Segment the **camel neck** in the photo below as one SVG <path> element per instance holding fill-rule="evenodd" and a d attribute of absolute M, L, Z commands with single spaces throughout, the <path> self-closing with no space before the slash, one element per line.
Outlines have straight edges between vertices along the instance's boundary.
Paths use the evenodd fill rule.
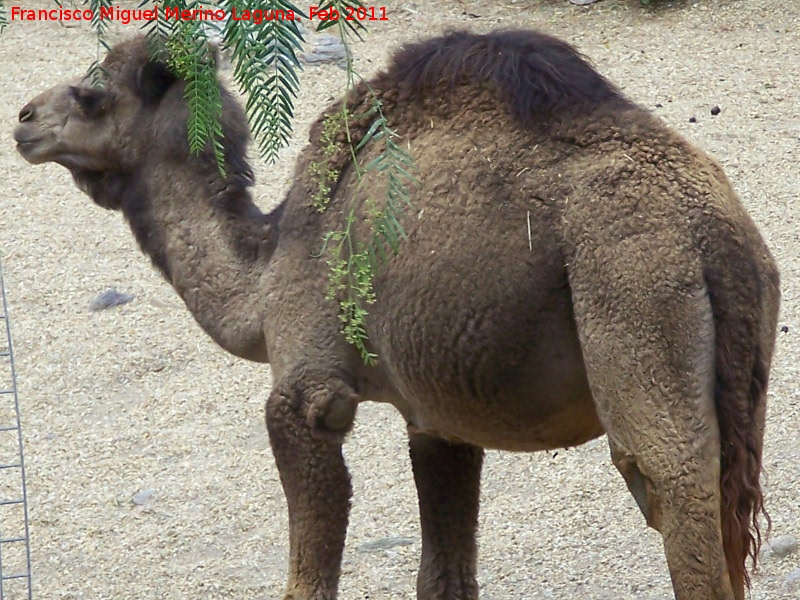
<path fill-rule="evenodd" d="M 236 355 L 258 361 L 267 361 L 263 337 L 263 302 L 258 290 L 259 280 L 266 269 L 277 242 L 277 221 L 280 209 L 264 215 L 253 202 L 246 186 L 206 180 L 202 176 L 182 177 L 174 171 L 160 172 L 156 169 L 145 182 L 133 182 L 131 189 L 138 189 L 138 194 L 124 198 L 122 209 L 140 246 L 175 289 L 202 328 L 221 346 Z"/>

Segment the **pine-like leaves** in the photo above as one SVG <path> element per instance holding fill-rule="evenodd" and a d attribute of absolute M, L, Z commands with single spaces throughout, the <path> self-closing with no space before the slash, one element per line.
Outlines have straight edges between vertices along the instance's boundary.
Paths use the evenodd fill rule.
<path fill-rule="evenodd" d="M 229 19 L 224 28 L 224 45 L 231 50 L 235 79 L 247 96 L 246 110 L 253 135 L 263 156 L 269 161 L 274 162 L 280 149 L 287 144 L 292 132 L 292 121 L 294 114 L 294 104 L 299 86 L 298 72 L 301 68 L 296 52 L 301 50 L 303 38 L 295 21 L 275 18 L 254 26 L 253 20 L 239 20 Z M 234 10 L 241 16 L 245 10 L 273 10 L 303 14 L 290 2 L 280 0 L 271 2 L 266 6 L 258 0 L 222 0 L 222 5 L 230 15 Z"/>
<path fill-rule="evenodd" d="M 318 12 L 331 15 L 333 11 L 340 16 L 337 18 L 331 18 L 321 21 L 318 27 L 319 31 L 335 26 L 342 28 L 346 28 L 353 34 L 360 38 L 360 31 L 365 30 L 363 23 L 358 18 L 347 18 L 360 8 L 365 8 L 365 4 L 359 0 L 325 0 L 318 8 Z"/>
<path fill-rule="evenodd" d="M 396 141 L 397 135 L 388 125 L 387 119 L 382 112 L 380 103 L 377 99 L 373 100 L 377 117 L 357 147 L 356 151 L 371 141 L 383 140 L 384 150 L 363 168 L 365 173 L 375 169 L 387 177 L 387 192 L 385 208 L 379 209 L 373 207 L 373 237 L 370 247 L 371 254 L 381 261 L 385 260 L 385 253 L 384 249 L 387 244 L 393 252 L 399 252 L 400 239 L 406 239 L 406 234 L 398 219 L 406 209 L 411 207 L 408 186 L 417 182 L 413 174 L 414 166 L 413 158 Z"/>
<path fill-rule="evenodd" d="M 0 0 L 0 34 L 8 24 L 6 9 L 5 5 L 4 0 Z"/>
<path fill-rule="evenodd" d="M 197 0 L 165 0 L 157 3 L 160 18 L 149 25 L 148 37 L 159 50 L 164 50 L 177 74 L 186 81 L 186 97 L 192 115 L 188 124 L 190 144 L 193 151 L 200 151 L 207 142 L 213 144 L 221 169 L 224 163 L 221 154 L 221 132 L 218 119 L 220 107 L 215 55 L 208 45 L 210 37 L 225 50 L 230 50 L 235 80 L 247 97 L 245 106 L 252 133 L 263 156 L 270 162 L 276 161 L 279 150 L 287 144 L 291 136 L 295 100 L 299 86 L 296 72 L 301 68 L 296 52 L 302 47 L 302 37 L 295 21 L 285 18 L 275 18 L 259 22 L 255 19 L 241 19 L 245 11 L 263 11 L 272 16 L 302 15 L 301 11 L 290 2 L 284 0 L 262 3 L 258 0 L 220 0 L 204 5 Z M 227 17 L 222 21 L 198 19 L 194 20 L 164 18 L 167 12 L 209 9 L 222 11 Z"/>
<path fill-rule="evenodd" d="M 219 83 L 217 79 L 215 54 L 207 43 L 202 21 L 182 20 L 176 22 L 171 37 L 167 40 L 168 60 L 171 69 L 185 82 L 184 96 L 189 107 L 189 115 L 187 129 L 190 151 L 200 154 L 209 142 L 213 148 L 221 175 L 225 175 L 225 158 L 222 140 L 223 134 L 220 121 L 222 108 Z"/>
<path fill-rule="evenodd" d="M 112 0 L 84 0 L 84 5 L 88 4 L 88 8 L 92 11 L 93 15 L 91 21 L 91 26 L 97 36 L 99 43 L 107 48 L 105 45 L 104 39 L 108 30 L 110 21 L 106 19 L 102 18 L 104 11 L 110 11 L 113 7 Z"/>

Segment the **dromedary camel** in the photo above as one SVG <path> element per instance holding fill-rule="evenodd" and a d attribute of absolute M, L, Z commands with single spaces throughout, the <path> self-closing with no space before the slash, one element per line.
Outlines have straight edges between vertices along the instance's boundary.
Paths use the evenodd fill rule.
<path fill-rule="evenodd" d="M 484 448 L 531 451 L 577 445 L 607 433 L 612 457 L 650 526 L 661 532 L 676 597 L 682 600 L 741 600 L 745 594 L 747 554 L 754 558 L 760 541 L 757 518 L 763 508 L 760 475 L 767 384 L 779 302 L 779 272 L 762 238 L 717 164 L 645 110 L 626 99 L 569 45 L 539 32 L 511 31 L 482 35 L 459 32 L 406 47 L 370 83 L 390 124 L 416 159 L 418 184 L 410 189 L 414 212 L 402 218 L 409 239 L 379 267 L 366 325 L 369 349 L 380 358 L 370 367 L 342 336 L 338 305 L 326 298 L 330 270 L 320 253 L 324 233 L 341 229 L 351 201 L 366 190 L 382 199 L 386 183 L 376 171 L 358 185 L 341 133 L 332 153 L 322 117 L 313 127 L 287 196 L 275 211 L 263 215 L 251 200 L 252 172 L 245 156 L 249 136 L 243 111 L 227 92 L 222 93 L 227 176 L 222 177 L 212 151 L 189 154 L 183 84 L 136 39 L 116 46 L 105 59 L 105 88 L 92 87 L 88 80 L 53 87 L 22 108 L 15 136 L 20 153 L 31 163 L 57 162 L 71 171 L 78 185 L 103 207 L 122 211 L 143 250 L 178 292 L 203 329 L 223 348 L 243 358 L 272 363 L 274 387 L 266 403 L 266 425 L 289 507 L 290 559 L 286 600 L 336 599 L 352 489 L 341 448 L 361 400 L 391 402 L 406 419 L 422 524 L 422 554 L 417 586 L 419 600 L 475 600 L 479 482 Z M 329 210 L 316 210 L 320 162 L 340 175 L 331 185 Z M 356 115 L 371 103 L 364 85 L 348 101 Z M 374 116 L 349 123 L 355 142 L 364 138 Z M 380 150 L 368 143 L 357 157 L 366 164 Z M 370 235 L 362 223 L 354 235 Z"/>

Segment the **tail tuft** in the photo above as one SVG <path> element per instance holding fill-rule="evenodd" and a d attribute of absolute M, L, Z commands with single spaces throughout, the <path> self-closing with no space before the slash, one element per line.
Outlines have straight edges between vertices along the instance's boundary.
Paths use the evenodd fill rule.
<path fill-rule="evenodd" d="M 714 317 L 717 339 L 715 401 L 721 441 L 721 502 L 722 534 L 729 574 L 737 598 L 743 598 L 744 588 L 751 586 L 746 564 L 748 555 L 756 567 L 762 539 L 759 517 L 763 517 L 769 529 L 771 522 L 764 505 L 764 498 L 760 483 L 767 389 L 770 363 L 774 345 L 779 298 L 778 270 L 764 247 L 763 260 L 757 260 L 753 246 L 746 244 L 727 244 L 714 252 L 706 276 Z M 720 265 L 745 265 L 743 269 L 719 268 Z M 756 252 L 764 246 L 756 246 Z"/>

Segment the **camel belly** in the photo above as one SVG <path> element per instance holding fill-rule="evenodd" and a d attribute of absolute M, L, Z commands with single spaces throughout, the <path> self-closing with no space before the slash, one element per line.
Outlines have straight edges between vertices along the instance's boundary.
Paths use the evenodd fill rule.
<path fill-rule="evenodd" d="M 428 224 L 419 226 L 414 239 L 380 271 L 376 283 L 377 300 L 370 312 L 368 332 L 388 388 L 394 392 L 388 400 L 405 416 L 411 430 L 491 448 L 528 451 L 580 444 L 604 433 L 594 408 L 582 358 L 564 259 L 551 217 L 530 210 L 533 225 L 528 232 L 525 215 L 508 205 L 488 200 L 458 222 L 459 244 L 442 244 L 424 228 L 435 224 L 442 231 L 449 212 L 425 217 Z M 483 226 L 489 220 L 492 224 L 491 236 Z"/>
<path fill-rule="evenodd" d="M 411 328 L 392 332 L 393 345 L 383 345 L 387 374 L 396 393 L 387 398 L 404 415 L 411 433 L 425 433 L 445 439 L 469 443 L 487 448 L 521 451 L 531 451 L 579 445 L 605 432 L 597 417 L 585 371 L 579 342 L 568 298 L 557 295 L 538 309 L 515 314 L 491 309 L 480 318 L 453 319 L 449 325 L 442 318 L 431 324 L 428 318 L 419 319 Z M 433 329 L 440 335 L 425 340 L 425 333 Z M 442 333 L 447 330 L 454 332 L 450 337 Z M 480 316 L 480 308 L 472 313 Z"/>
<path fill-rule="evenodd" d="M 489 449 L 527 452 L 577 446 L 602 435 L 604 431 L 592 406 L 581 403 L 563 408 L 560 412 L 545 418 L 531 419 L 527 421 L 514 423 L 493 419 L 494 415 L 486 415 L 484 419 L 466 420 L 456 423 L 449 419 L 442 419 L 437 416 L 418 414 L 411 418 L 407 426 L 409 434 L 426 434 L 456 443 L 467 443 Z"/>
<path fill-rule="evenodd" d="M 410 433 L 424 433 L 452 441 L 469 443 L 487 448 L 517 451 L 534 451 L 579 445 L 603 434 L 604 430 L 597 416 L 580 357 L 566 355 L 564 348 L 552 348 L 552 344 L 545 344 L 555 354 L 547 360 L 533 360 L 520 366 L 520 372 L 511 375 L 504 386 L 502 380 L 497 380 L 494 394 L 468 393 L 425 396 L 420 390 L 408 400 L 397 402 L 396 406 L 405 416 Z"/>

